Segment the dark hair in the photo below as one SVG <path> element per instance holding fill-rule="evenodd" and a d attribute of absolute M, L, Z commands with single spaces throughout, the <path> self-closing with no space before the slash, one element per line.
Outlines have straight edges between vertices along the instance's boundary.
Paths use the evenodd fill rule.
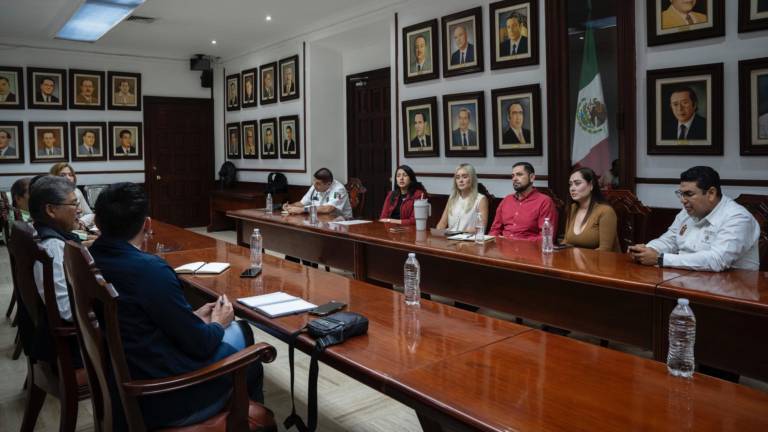
<path fill-rule="evenodd" d="M 594 207 L 599 203 L 606 202 L 598 183 L 598 177 L 592 168 L 582 167 L 573 170 L 569 176 L 577 172 L 580 173 L 584 180 L 592 185 L 592 188 L 589 206 L 585 215 L 582 221 L 582 226 L 585 225 Z M 570 196 L 569 194 L 569 201 L 574 202 Z"/>
<path fill-rule="evenodd" d="M 0 76 L 0 80 L 3 80 L 9 83 L 10 85 L 10 82 L 8 78 L 4 76 Z"/>
<path fill-rule="evenodd" d="M 673 89 L 670 94 L 670 99 L 672 94 L 682 92 L 687 92 L 689 95 L 689 97 L 695 106 L 698 108 L 698 98 L 695 92 L 691 87 L 685 86 L 678 86 L 674 88 Z"/>
<path fill-rule="evenodd" d="M 513 165 L 513 169 L 519 166 L 523 166 L 525 170 L 528 174 L 535 174 L 535 171 L 533 167 L 530 163 L 526 162 L 518 162 Z"/>
<path fill-rule="evenodd" d="M 32 179 L 31 177 L 24 177 L 15 181 L 12 186 L 11 189 L 12 206 L 17 208 L 17 197 L 21 197 L 25 195 L 29 191 L 30 183 Z"/>
<path fill-rule="evenodd" d="M 119 132 L 119 137 L 121 137 L 125 134 L 132 136 L 132 134 L 129 130 L 125 129 Z"/>
<path fill-rule="evenodd" d="M 46 175 L 41 177 L 33 179 L 30 183 L 30 191 L 29 208 L 30 214 L 36 222 L 44 222 L 50 219 L 47 215 L 46 210 L 46 205 L 51 204 L 61 204 L 67 199 L 69 194 L 74 192 L 75 187 L 73 183 L 62 177 L 50 175 Z"/>
<path fill-rule="evenodd" d="M 397 184 L 396 175 L 398 170 L 403 170 L 407 174 L 411 181 L 408 187 L 408 195 L 411 195 L 415 193 L 415 191 L 420 190 L 425 191 L 424 186 L 418 181 L 415 173 L 412 168 L 407 165 L 401 165 L 396 168 L 394 179 L 393 177 L 393 192 L 390 197 L 390 203 L 394 203 L 397 199 L 399 195 L 399 188 Z"/>
<path fill-rule="evenodd" d="M 325 183 L 329 183 L 333 181 L 333 175 L 331 171 L 327 168 L 324 167 L 319 169 L 313 174 L 313 177 Z"/>
<path fill-rule="evenodd" d="M 148 214 L 148 200 L 145 193 L 139 185 L 128 182 L 124 182 L 111 185 L 100 193 L 95 205 L 96 223 L 104 236 L 121 240 L 129 240 L 136 236 L 140 231 Z"/>
<path fill-rule="evenodd" d="M 715 187 L 717 192 L 717 196 L 721 198 L 722 194 L 719 173 L 709 166 L 695 166 L 683 172 L 680 176 L 680 182 L 695 182 L 698 188 L 705 192 L 711 187 Z"/>
<path fill-rule="evenodd" d="M 43 76 L 39 82 L 41 84 L 45 82 L 46 81 L 51 81 L 55 86 L 55 80 L 53 77 L 49 76 Z"/>
<path fill-rule="evenodd" d="M 11 138 L 11 134 L 6 130 L 4 129 L 0 129 L 0 133 L 4 133 L 9 139 Z"/>

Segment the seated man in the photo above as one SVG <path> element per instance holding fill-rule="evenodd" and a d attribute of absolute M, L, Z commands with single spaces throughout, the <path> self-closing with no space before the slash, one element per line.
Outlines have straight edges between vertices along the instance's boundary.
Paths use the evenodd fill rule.
<path fill-rule="evenodd" d="M 517 162 L 512 169 L 514 194 L 507 195 L 498 206 L 494 220 L 489 232 L 493 236 L 502 236 L 513 239 L 536 240 L 541 237 L 541 231 L 545 218 L 549 218 L 553 233 L 557 232 L 557 220 L 558 216 L 555 204 L 551 198 L 545 194 L 538 191 L 533 185 L 535 174 L 533 166 L 526 162 Z"/>
<path fill-rule="evenodd" d="M 326 168 L 322 168 L 314 173 L 314 179 L 313 184 L 301 200 L 297 202 L 284 204 L 283 209 L 292 214 L 300 214 L 308 210 L 308 206 L 311 204 L 317 205 L 317 214 L 330 214 L 336 216 L 342 216 L 346 219 L 352 219 L 353 215 L 347 192 L 344 186 L 338 180 L 334 180 L 331 171 Z"/>
<path fill-rule="evenodd" d="M 630 246 L 629 251 L 635 261 L 645 265 L 654 265 L 710 271 L 721 271 L 731 268 L 759 270 L 758 240 L 760 233 L 760 227 L 749 211 L 729 198 L 722 195 L 719 175 L 712 167 L 702 166 L 695 166 L 681 173 L 679 190 L 675 192 L 683 204 L 684 210 L 680 211 L 666 233 L 645 245 L 641 244 Z"/>
<path fill-rule="evenodd" d="M 233 306 L 225 296 L 194 311 L 184 297 L 180 282 L 172 268 L 160 257 L 140 251 L 142 240 L 151 227 L 147 197 L 139 186 L 131 183 L 118 183 L 112 185 L 101 193 L 96 202 L 96 223 L 102 233 L 90 249 L 98 268 L 119 293 L 118 314 L 122 339 L 129 370 L 133 379 L 149 379 L 166 377 L 198 370 L 240 350 L 254 341 L 250 328 L 246 323 L 233 322 Z M 228 376 L 180 391 L 142 397 L 140 403 L 145 422 L 149 430 L 164 426 L 177 426 L 197 423 L 213 416 L 222 410 L 227 403 L 232 389 L 231 377 Z M 259 402 L 263 401 L 261 363 L 254 363 L 248 373 L 248 388 L 250 399 Z"/>

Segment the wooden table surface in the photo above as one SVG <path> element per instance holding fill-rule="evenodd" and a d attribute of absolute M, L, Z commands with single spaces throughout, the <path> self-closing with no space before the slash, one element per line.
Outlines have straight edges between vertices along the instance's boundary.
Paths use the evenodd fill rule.
<path fill-rule="evenodd" d="M 152 234 L 146 238 L 142 246 L 143 251 L 153 253 L 161 253 L 215 247 L 220 243 L 225 243 L 216 239 L 193 232 L 183 228 L 156 220 L 152 220 Z M 158 245 L 162 245 L 162 250 L 158 250 Z"/>

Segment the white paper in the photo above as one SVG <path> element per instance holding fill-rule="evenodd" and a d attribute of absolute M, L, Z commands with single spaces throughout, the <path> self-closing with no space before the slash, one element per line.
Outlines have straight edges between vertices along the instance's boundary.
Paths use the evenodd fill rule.
<path fill-rule="evenodd" d="M 251 308 L 270 304 L 291 301 L 297 299 L 297 297 L 291 295 L 283 292 L 277 292 L 273 293 L 249 297 L 243 298 L 238 299 L 239 302 Z"/>
<path fill-rule="evenodd" d="M 277 317 L 285 315 L 307 311 L 316 308 L 317 306 L 300 298 L 296 298 L 295 300 L 271 304 L 258 307 L 259 310 L 271 317 Z"/>
<path fill-rule="evenodd" d="M 467 233 L 461 233 L 463 234 L 459 234 L 452 236 L 446 238 L 450 240 L 471 241 L 475 241 L 476 237 L 476 235 L 475 234 Z M 484 235 L 483 237 L 483 241 L 488 241 L 495 238 L 495 236 L 488 235 Z"/>
<path fill-rule="evenodd" d="M 191 262 L 193 263 L 188 263 L 178 267 L 174 269 L 176 273 L 193 273 L 203 266 L 206 262 Z"/>
<path fill-rule="evenodd" d="M 196 270 L 195 273 L 202 274 L 202 273 L 211 274 L 218 274 L 224 271 L 230 267 L 230 263 L 214 262 L 209 262 Z"/>
<path fill-rule="evenodd" d="M 370 223 L 373 221 L 367 220 L 346 220 L 342 221 L 333 221 L 329 222 L 329 223 L 341 225 L 354 225 L 361 224 Z"/>

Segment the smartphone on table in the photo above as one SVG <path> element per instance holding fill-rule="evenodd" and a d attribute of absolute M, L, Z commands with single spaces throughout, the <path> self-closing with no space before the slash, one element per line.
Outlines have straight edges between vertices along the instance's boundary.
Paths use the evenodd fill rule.
<path fill-rule="evenodd" d="M 331 301 L 322 305 L 321 305 L 316 308 L 309 311 L 310 314 L 320 316 L 326 316 L 332 313 L 342 309 L 347 305 L 344 303 L 333 301 Z"/>

